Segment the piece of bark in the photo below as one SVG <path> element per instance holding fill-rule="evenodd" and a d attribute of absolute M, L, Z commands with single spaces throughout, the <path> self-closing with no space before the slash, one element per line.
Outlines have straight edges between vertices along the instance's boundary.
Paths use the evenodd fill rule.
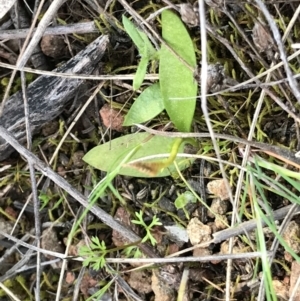
<path fill-rule="evenodd" d="M 80 79 L 64 78 L 46 75 L 41 76 L 28 86 L 27 92 L 29 111 L 29 118 L 31 126 L 31 130 L 32 134 L 36 134 L 44 124 L 52 120 L 61 114 L 68 102 L 76 93 L 85 80 Z M 65 64 L 53 71 L 66 73 L 91 74 L 95 67 L 102 57 L 105 52 L 109 41 L 108 36 L 105 35 L 98 38 L 90 44 L 83 50 Z M 2 116 L 0 118 L 0 125 L 10 131 L 20 143 L 26 142 L 26 135 L 23 98 L 20 91 L 10 97 L 5 104 Z M 0 138 L 0 161 L 6 159 L 14 150 L 4 139 Z"/>

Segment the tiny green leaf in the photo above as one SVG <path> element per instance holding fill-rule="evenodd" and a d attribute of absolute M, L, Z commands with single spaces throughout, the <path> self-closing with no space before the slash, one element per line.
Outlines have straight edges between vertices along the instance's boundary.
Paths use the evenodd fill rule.
<path fill-rule="evenodd" d="M 142 53 L 144 48 L 144 41 L 141 36 L 140 33 L 140 32 L 132 22 L 124 15 L 122 17 L 122 21 L 125 29 L 127 33 L 130 37 L 138 49 L 139 52 Z"/>
<path fill-rule="evenodd" d="M 149 87 L 144 90 L 135 101 L 131 107 L 125 118 L 123 125 L 126 126 L 130 126 L 136 123 L 142 123 L 152 119 L 153 118 L 163 111 L 164 107 L 163 101 L 159 85 L 160 84 L 156 83 Z"/>
<path fill-rule="evenodd" d="M 146 55 L 149 59 L 154 60 L 158 58 L 158 51 L 154 48 L 152 44 L 145 33 L 141 31 L 139 31 L 140 35 L 144 42 L 144 48 L 146 49 L 146 53 L 145 54 L 139 53 L 142 55 Z"/>
<path fill-rule="evenodd" d="M 124 27 L 126 31 L 131 38 L 138 49 L 141 59 L 136 72 L 133 82 L 133 89 L 135 90 L 139 89 L 144 79 L 147 69 L 148 64 L 150 59 L 157 59 L 158 54 L 145 33 L 137 29 L 135 25 L 124 15 L 123 15 L 122 19 Z"/>
<path fill-rule="evenodd" d="M 157 56 L 157 52 L 150 41 L 145 33 L 137 29 L 133 22 L 132 22 L 124 15 L 123 14 L 122 19 L 123 25 L 127 33 L 130 37 L 138 49 L 140 55 L 143 56 L 147 57 L 150 59 L 155 59 Z"/>
<path fill-rule="evenodd" d="M 185 191 L 184 193 L 179 195 L 175 201 L 174 204 L 176 208 L 176 209 L 180 209 L 184 208 L 187 204 L 192 203 L 196 203 L 197 201 L 196 197 L 189 191 Z"/>
<path fill-rule="evenodd" d="M 142 84 L 146 73 L 149 60 L 148 57 L 141 57 L 141 59 L 138 66 L 136 73 L 133 80 L 133 88 L 134 90 L 138 90 Z"/>
<path fill-rule="evenodd" d="M 175 141 L 173 137 L 153 136 L 147 133 L 137 133 L 120 137 L 104 144 L 96 147 L 89 151 L 83 158 L 84 161 L 96 168 L 105 171 L 109 171 L 113 170 L 119 166 L 124 158 L 130 151 L 138 146 L 137 150 L 131 157 L 131 161 L 149 156 L 163 154 L 170 154 Z M 139 177 L 151 177 L 148 170 L 136 169 L 128 164 L 121 166 L 119 174 L 123 175 Z M 165 177 L 177 171 L 173 163 L 171 165 L 159 172 L 155 177 Z M 191 159 L 179 157 L 175 160 L 181 170 L 187 168 L 191 163 Z M 148 162 L 160 162 L 164 163 L 165 158 L 161 159 L 155 158 L 155 159 L 145 161 Z M 184 143 L 181 143 L 178 149 L 178 153 L 184 153 Z"/>
<path fill-rule="evenodd" d="M 165 45 L 162 45 L 160 53 L 160 60 L 159 71 L 160 85 L 165 108 L 171 120 L 175 125 L 179 131 L 187 132 L 190 131 L 195 109 L 197 92 L 197 85 L 194 79 L 193 71 L 179 58 L 182 59 L 193 68 L 196 68 L 196 57 L 192 41 L 184 25 L 178 16 L 170 10 L 166 10 L 162 12 L 162 35 L 167 44 L 173 49 L 180 58 L 176 57 Z"/>

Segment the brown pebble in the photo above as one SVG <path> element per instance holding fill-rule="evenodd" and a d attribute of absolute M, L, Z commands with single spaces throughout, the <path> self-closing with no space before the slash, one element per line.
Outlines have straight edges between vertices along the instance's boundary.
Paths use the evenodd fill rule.
<path fill-rule="evenodd" d="M 102 119 L 103 123 L 107 128 L 121 132 L 123 131 L 123 127 L 124 117 L 119 110 L 118 110 L 111 108 L 109 104 L 105 104 L 100 110 L 99 112 Z"/>

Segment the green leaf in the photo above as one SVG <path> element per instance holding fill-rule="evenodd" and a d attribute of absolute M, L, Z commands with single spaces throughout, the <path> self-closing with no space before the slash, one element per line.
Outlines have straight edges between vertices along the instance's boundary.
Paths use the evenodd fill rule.
<path fill-rule="evenodd" d="M 152 236 L 150 232 L 149 233 L 147 239 L 149 239 L 153 247 L 154 246 L 157 244 L 157 240 Z"/>
<path fill-rule="evenodd" d="M 170 154 L 175 140 L 171 137 L 153 136 L 147 133 L 137 133 L 120 137 L 104 144 L 96 147 L 89 151 L 83 158 L 84 161 L 96 168 L 105 171 L 110 171 L 117 168 L 127 154 L 136 147 L 139 146 L 135 153 L 131 157 L 130 161 L 153 155 L 166 154 Z M 118 174 L 137 177 L 153 177 L 146 168 L 138 168 L 138 162 L 135 166 L 127 164 L 122 166 Z M 177 157 L 176 161 L 181 171 L 191 165 L 191 159 L 181 157 Z M 167 168 L 165 168 L 154 177 L 161 177 L 169 175 L 177 171 L 173 163 Z M 139 163 L 148 162 L 164 162 L 165 159 L 160 159 L 156 158 L 156 159 L 141 162 Z M 178 153 L 184 153 L 184 143 L 181 143 L 178 150 Z"/>
<path fill-rule="evenodd" d="M 158 226 L 163 224 L 158 220 L 160 219 L 155 216 L 157 215 L 154 215 L 153 219 L 152 217 L 152 222 L 151 223 L 148 227 L 149 229 L 155 226 Z"/>
<path fill-rule="evenodd" d="M 123 25 L 127 33 L 130 37 L 138 49 L 140 53 L 143 52 L 144 45 L 144 41 L 141 36 L 140 33 L 140 32 L 132 22 L 124 15 L 123 14 L 122 19 Z"/>
<path fill-rule="evenodd" d="M 184 193 L 179 195 L 175 201 L 174 204 L 176 208 L 176 209 L 180 209 L 184 208 L 187 204 L 192 203 L 196 203 L 197 201 L 196 197 L 189 191 L 185 191 Z"/>
<path fill-rule="evenodd" d="M 150 120 L 155 117 L 164 110 L 164 106 L 160 88 L 158 82 L 149 87 L 144 90 L 135 101 L 131 107 L 125 118 L 123 125 L 126 126 L 130 126 L 136 123 L 142 123 Z"/>
<path fill-rule="evenodd" d="M 139 33 L 144 42 L 144 50 L 147 50 L 142 53 L 141 51 L 140 55 L 143 56 L 143 55 L 148 57 L 148 58 L 152 60 L 157 59 L 158 59 L 158 51 L 154 48 L 152 44 L 145 33 L 141 31 L 139 31 Z"/>
<path fill-rule="evenodd" d="M 137 29 L 135 25 L 124 15 L 123 15 L 122 19 L 124 27 L 126 31 L 131 38 L 138 49 L 141 59 L 136 72 L 133 82 L 133 89 L 135 90 L 139 89 L 144 79 L 147 69 L 148 64 L 150 59 L 158 59 L 158 53 L 153 46 L 145 33 Z"/>
<path fill-rule="evenodd" d="M 123 14 L 122 19 L 123 25 L 127 33 L 130 37 L 138 49 L 140 55 L 146 57 L 150 58 L 148 59 L 153 59 L 157 57 L 157 52 L 149 40 L 146 34 L 143 32 L 137 29 L 137 27 L 124 15 Z"/>
<path fill-rule="evenodd" d="M 140 61 L 135 75 L 133 81 L 133 88 L 134 90 L 138 90 L 142 84 L 146 73 L 149 60 L 148 57 L 142 57 Z"/>
<path fill-rule="evenodd" d="M 171 120 L 175 125 L 179 131 L 187 132 L 190 131 L 195 109 L 197 92 L 197 82 L 194 80 L 193 71 L 177 57 L 163 44 L 160 53 L 160 60 L 159 71 L 160 85 L 165 108 Z M 178 16 L 169 10 L 162 11 L 162 37 L 166 42 L 178 55 L 182 59 L 193 68 L 196 68 L 196 57 L 192 41 L 184 25 Z"/>

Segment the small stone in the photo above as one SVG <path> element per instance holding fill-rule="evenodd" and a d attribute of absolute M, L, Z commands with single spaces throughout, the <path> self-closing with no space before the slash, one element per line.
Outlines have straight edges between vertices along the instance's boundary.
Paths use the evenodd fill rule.
<path fill-rule="evenodd" d="M 95 293 L 95 289 L 99 290 L 99 288 L 95 287 L 98 285 L 99 281 L 100 280 L 95 279 L 95 277 L 93 277 L 91 270 L 88 270 L 83 276 L 80 283 L 80 290 L 82 294 L 86 297 L 85 299 L 87 299 L 88 296 Z"/>
<path fill-rule="evenodd" d="M 43 126 L 42 131 L 42 133 L 44 137 L 47 137 L 54 134 L 59 129 L 59 125 L 58 121 L 51 121 L 47 123 Z"/>
<path fill-rule="evenodd" d="M 221 244 L 220 252 L 218 253 L 223 254 L 228 254 L 229 252 L 229 243 L 230 242 L 226 241 Z M 234 246 L 233 246 L 232 250 L 232 254 L 236 254 L 241 253 L 241 251 L 242 247 Z"/>
<path fill-rule="evenodd" d="M 134 289 L 138 292 L 145 294 L 149 293 L 152 291 L 151 284 L 151 278 L 147 271 L 135 271 L 131 272 L 128 280 L 128 284 Z"/>
<path fill-rule="evenodd" d="M 255 45 L 259 52 L 265 52 L 270 58 L 272 55 L 272 50 L 274 43 L 273 39 L 269 32 L 267 31 L 266 26 L 260 22 L 257 21 L 254 26 L 252 31 L 253 33 L 252 35 L 253 41 Z"/>
<path fill-rule="evenodd" d="M 197 248 L 193 250 L 193 257 L 199 257 L 208 256 L 212 254 L 212 251 L 207 248 Z"/>
<path fill-rule="evenodd" d="M 291 262 L 295 259 L 293 257 L 289 252 L 285 251 L 284 254 L 284 258 L 286 262 Z"/>
<path fill-rule="evenodd" d="M 300 242 L 299 244 L 300 238 L 300 227 L 295 221 L 291 221 L 288 225 L 283 233 L 282 237 L 288 245 L 288 246 L 292 248 L 295 253 L 300 253 Z"/>
<path fill-rule="evenodd" d="M 63 253 L 63 247 L 58 238 L 57 234 L 52 227 L 47 229 L 45 229 L 42 233 L 41 243 L 41 247 L 46 250 L 53 251 L 51 252 Z M 55 258 L 51 255 L 45 254 L 45 257 L 51 260 L 52 259 L 54 259 Z"/>
<path fill-rule="evenodd" d="M 174 274 L 172 271 L 172 266 L 164 266 L 163 268 L 157 269 L 152 269 L 151 285 L 153 292 L 155 296 L 155 301 L 171 301 L 175 300 L 175 298 L 180 281 L 180 274 L 175 272 Z"/>
<path fill-rule="evenodd" d="M 176 253 L 180 250 L 180 246 L 176 243 L 171 244 L 173 243 L 169 244 L 168 249 L 168 251 L 166 255 L 170 255 Z"/>
<path fill-rule="evenodd" d="M 222 200 L 228 200 L 229 198 L 229 194 L 227 189 L 225 180 L 223 179 L 217 179 L 219 180 L 214 180 L 208 183 L 207 186 L 209 193 L 213 194 L 218 197 Z"/>
<path fill-rule="evenodd" d="M 5 212 L 7 215 L 15 219 L 17 219 L 18 215 L 17 211 L 15 210 L 10 206 L 8 206 L 7 208 L 6 206 Z"/>
<path fill-rule="evenodd" d="M 214 198 L 210 207 L 210 210 L 208 210 L 207 215 L 212 218 L 213 218 L 217 215 L 222 215 L 226 214 L 226 213 L 228 209 L 228 201 L 221 200 L 220 198 Z"/>
<path fill-rule="evenodd" d="M 199 25 L 199 14 L 196 8 L 194 7 L 189 3 L 179 4 L 180 13 L 182 21 L 191 27 L 194 27 Z"/>
<path fill-rule="evenodd" d="M 86 241 L 83 239 L 82 239 L 76 243 L 76 245 L 71 244 L 68 250 L 68 255 L 71 256 L 79 256 L 80 250 L 81 248 L 86 246 Z M 67 242 L 67 238 L 65 238 L 64 241 L 65 244 L 69 243 Z"/>
<path fill-rule="evenodd" d="M 188 242 L 188 237 L 187 230 L 177 225 L 172 225 L 174 226 L 165 226 L 165 227 L 167 231 L 166 235 L 170 238 L 169 239 L 177 243 Z"/>
<path fill-rule="evenodd" d="M 82 151 L 77 151 L 73 153 L 72 158 L 73 165 L 78 168 L 80 168 L 84 166 L 84 163 L 82 159 L 84 155 L 84 152 Z"/>
<path fill-rule="evenodd" d="M 217 64 L 212 64 L 208 65 L 207 72 L 207 91 L 213 93 L 219 91 L 223 89 L 225 77 L 224 68 L 220 63 L 215 63 Z"/>
<path fill-rule="evenodd" d="M 62 166 L 58 166 L 57 168 L 57 172 L 61 177 L 65 177 L 66 175 L 66 171 L 64 167 Z"/>
<path fill-rule="evenodd" d="M 289 294 L 290 298 L 296 288 L 296 291 L 294 294 L 294 300 L 300 300 L 300 289 L 299 287 L 300 286 L 296 287 L 296 284 L 300 274 L 300 263 L 298 263 L 295 261 L 292 262 L 290 278 L 290 285 Z M 287 280 L 283 283 L 286 285 L 288 285 Z"/>
<path fill-rule="evenodd" d="M 197 217 L 191 219 L 187 227 L 187 231 L 191 244 L 194 245 L 201 243 L 210 241 L 212 238 L 211 234 L 212 232 L 211 228 L 208 226 L 203 224 Z"/>
<path fill-rule="evenodd" d="M 65 51 L 65 48 L 66 44 L 64 43 L 64 39 L 59 36 L 55 35 L 48 35 L 43 37 L 40 44 L 42 52 L 47 56 L 54 58 L 58 58 L 63 56 Z"/>
<path fill-rule="evenodd" d="M 66 283 L 70 285 L 74 283 L 76 279 L 75 273 L 70 271 L 69 270 L 66 274 L 66 278 L 65 279 Z"/>
<path fill-rule="evenodd" d="M 288 300 L 288 288 L 285 284 L 278 280 L 272 280 L 272 285 L 274 289 L 276 296 L 284 300 Z M 296 300 L 298 299 L 293 299 Z"/>
<path fill-rule="evenodd" d="M 221 230 L 226 229 L 228 224 L 228 220 L 226 216 L 224 215 L 217 215 L 215 219 L 215 225 L 218 231 Z"/>
<path fill-rule="evenodd" d="M 290 283 L 290 277 L 289 276 L 285 276 L 283 279 L 283 283 L 286 285 L 289 285 Z M 297 278 L 298 276 L 300 271 L 297 272 Z M 291 268 L 291 272 L 292 274 L 292 270 Z"/>
<path fill-rule="evenodd" d="M 99 112 L 102 119 L 103 123 L 107 128 L 121 132 L 123 131 L 123 127 L 124 117 L 120 111 L 115 109 L 111 108 L 109 104 L 105 104 L 100 110 Z"/>

